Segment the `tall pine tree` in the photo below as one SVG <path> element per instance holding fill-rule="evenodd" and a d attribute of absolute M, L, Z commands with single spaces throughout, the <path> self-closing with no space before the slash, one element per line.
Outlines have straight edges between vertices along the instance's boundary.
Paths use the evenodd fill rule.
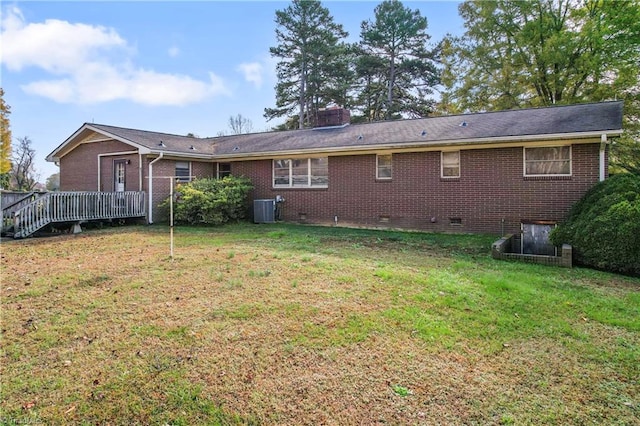
<path fill-rule="evenodd" d="M 421 117 L 429 115 L 435 102 L 427 97 L 433 93 L 433 88 L 439 84 L 439 71 L 437 65 L 437 49 L 428 50 L 427 18 L 421 16 L 420 11 L 407 8 L 398 0 L 387 0 L 375 7 L 375 20 L 361 22 L 361 46 L 363 54 L 358 64 L 358 75 L 362 90 L 360 98 L 360 107 L 369 121 L 384 118 L 388 119 L 402 116 Z"/>
<path fill-rule="evenodd" d="M 335 23 L 328 10 L 318 0 L 295 0 L 284 10 L 276 11 L 276 37 L 279 45 L 270 48 L 271 55 L 279 60 L 277 67 L 276 108 L 265 108 L 265 118 L 288 117 L 290 122 L 296 122 L 290 118 L 297 112 L 297 128 L 303 128 L 314 122 L 318 109 L 332 103 L 345 104 L 349 80 L 349 67 L 343 57 L 348 47 L 340 41 L 348 35 L 339 24 Z"/>
<path fill-rule="evenodd" d="M 356 78 L 356 83 L 353 88 L 355 105 L 361 113 L 352 115 L 352 121 L 357 122 L 371 122 L 385 120 L 387 111 L 387 97 L 388 81 L 387 62 L 384 58 L 367 53 L 360 45 L 354 46 L 354 48 L 357 52 L 354 62 L 354 67 Z"/>

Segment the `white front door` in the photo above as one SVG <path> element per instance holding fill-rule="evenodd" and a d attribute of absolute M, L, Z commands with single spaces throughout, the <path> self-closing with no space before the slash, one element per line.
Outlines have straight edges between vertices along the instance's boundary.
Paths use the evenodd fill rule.
<path fill-rule="evenodd" d="M 116 160 L 114 163 L 114 190 L 117 192 L 125 192 L 126 167 L 126 160 Z"/>

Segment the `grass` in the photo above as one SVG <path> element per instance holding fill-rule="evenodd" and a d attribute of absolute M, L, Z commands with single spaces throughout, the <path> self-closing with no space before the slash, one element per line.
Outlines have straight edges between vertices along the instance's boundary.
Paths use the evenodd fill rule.
<path fill-rule="evenodd" d="M 168 231 L 162 227 L 137 227 L 99 230 L 76 235 L 2 243 L 2 311 L 0 377 L 0 424 L 42 423 L 47 424 L 370 424 L 638 424 L 640 420 L 640 280 L 581 268 L 569 269 L 495 261 L 489 257 L 490 236 L 449 235 L 298 226 L 245 224 L 215 228 L 176 228 L 175 260 L 168 259 Z"/>

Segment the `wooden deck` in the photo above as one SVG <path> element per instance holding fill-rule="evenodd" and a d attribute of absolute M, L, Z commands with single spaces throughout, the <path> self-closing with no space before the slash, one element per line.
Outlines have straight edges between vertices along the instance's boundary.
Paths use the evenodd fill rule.
<path fill-rule="evenodd" d="M 9 232 L 15 238 L 24 238 L 29 236 L 46 226 L 55 223 L 80 223 L 90 221 L 120 219 L 142 217 L 146 216 L 145 192 L 126 191 L 128 192 L 52 192 L 31 196 L 3 208 L 2 233 Z"/>

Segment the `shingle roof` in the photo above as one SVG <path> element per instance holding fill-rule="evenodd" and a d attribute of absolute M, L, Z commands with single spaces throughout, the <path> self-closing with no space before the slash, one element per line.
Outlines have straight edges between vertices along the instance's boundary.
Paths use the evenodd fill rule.
<path fill-rule="evenodd" d="M 447 144 L 462 144 L 478 141 L 514 139 L 532 136 L 622 131 L 622 101 L 609 102 L 480 113 L 433 117 L 419 119 L 388 121 L 319 129 L 310 129 L 246 134 L 209 138 L 197 138 L 96 124 L 90 126 L 147 148 L 154 152 L 164 152 L 221 157 L 293 152 L 373 149 L 377 147 L 408 146 L 423 146 Z"/>
<path fill-rule="evenodd" d="M 461 143 L 477 140 L 495 138 L 521 137 L 537 135 L 565 134 L 622 130 L 622 102 L 605 102 L 588 104 L 445 116 L 406 120 L 387 121 L 324 129 L 311 129 L 230 136 L 213 139 L 215 155 L 246 154 L 255 154 L 263 152 L 277 152 L 365 147 L 387 146 L 395 144 L 412 144 L 419 145 L 440 144 L 444 142 Z"/>
<path fill-rule="evenodd" d="M 210 138 L 199 138 L 149 131 L 98 124 L 90 124 L 92 128 L 98 129 L 120 138 L 148 148 L 154 151 L 163 152 L 176 152 L 198 154 L 213 154 L 213 149 Z M 191 149 L 192 145 L 196 150 Z"/>

